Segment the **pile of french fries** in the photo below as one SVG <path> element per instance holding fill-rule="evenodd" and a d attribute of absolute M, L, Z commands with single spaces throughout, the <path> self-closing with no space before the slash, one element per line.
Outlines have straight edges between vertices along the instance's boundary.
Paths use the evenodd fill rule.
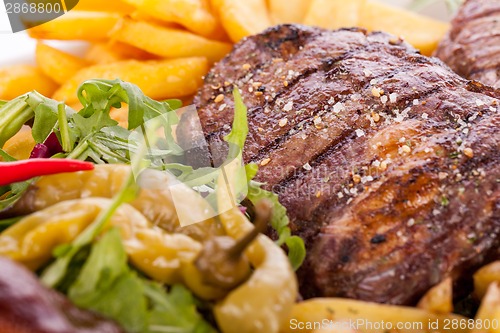
<path fill-rule="evenodd" d="M 428 291 L 420 301 L 416 308 L 379 304 L 340 298 L 319 298 L 297 303 L 294 308 L 283 333 L 300 332 L 327 333 L 351 332 L 368 333 L 420 333 L 429 332 L 500 333 L 500 260 L 480 268 L 474 275 L 474 290 L 473 297 L 481 304 L 474 318 L 468 318 L 453 313 L 453 288 L 451 278 L 446 279 Z M 360 330 L 344 329 L 329 329 L 328 326 L 334 327 L 337 323 L 339 327 L 352 322 L 355 327 L 365 328 Z M 323 323 L 327 328 L 300 329 L 300 323 L 305 324 Z M 376 327 L 383 322 L 385 323 L 383 327 Z M 398 325 L 407 325 L 398 329 Z M 386 329 L 392 325 L 393 329 Z M 454 286 L 459 290 L 460 286 Z"/>
<path fill-rule="evenodd" d="M 431 54 L 448 28 L 448 24 L 434 20 L 371 0 L 135 0 L 80 0 L 76 7 L 66 14 L 52 21 L 39 25 L 34 22 L 25 22 L 27 26 L 33 26 L 27 33 L 39 41 L 36 51 L 36 66 L 22 65 L 0 68 L 0 99 L 7 100 L 29 91 L 35 90 L 76 107 L 78 103 L 75 92 L 80 83 L 91 78 L 122 79 L 136 84 L 148 95 L 156 99 L 180 98 L 189 103 L 193 95 L 202 83 L 202 76 L 206 74 L 210 66 L 230 52 L 234 43 L 247 36 L 258 33 L 273 25 L 283 23 L 297 23 L 333 29 L 344 27 L 362 27 L 368 30 L 383 30 L 404 38 L 425 54 Z M 81 40 L 89 42 L 88 51 L 80 57 L 65 53 L 46 44 L 43 40 Z"/>

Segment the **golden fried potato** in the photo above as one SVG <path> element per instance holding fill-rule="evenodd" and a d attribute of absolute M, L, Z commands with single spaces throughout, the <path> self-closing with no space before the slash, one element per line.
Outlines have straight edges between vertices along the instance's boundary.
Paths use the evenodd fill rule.
<path fill-rule="evenodd" d="M 73 10 L 82 11 L 95 11 L 106 12 L 123 13 L 127 14 L 132 13 L 136 8 L 120 0 L 104 1 L 106 0 L 80 0 L 74 8 Z"/>
<path fill-rule="evenodd" d="M 76 11 L 71 11 L 64 15 L 46 23 L 28 29 L 28 34 L 32 37 L 38 39 L 73 40 L 88 40 L 93 41 L 106 39 L 109 33 L 120 19 L 121 15 L 116 13 L 106 12 Z"/>
<path fill-rule="evenodd" d="M 391 6 L 372 0 L 367 0 L 362 7 L 360 14 L 360 18 L 359 25 L 371 31 L 384 31 L 401 37 L 418 49 L 425 55 L 431 55 L 449 28 L 449 24 L 399 8 Z"/>
<path fill-rule="evenodd" d="M 158 57 L 130 45 L 115 41 L 111 41 L 107 43 L 99 43 L 91 45 L 84 55 L 84 59 L 92 64 L 101 64 L 112 63 L 125 60 L 153 60 L 158 59 Z"/>
<path fill-rule="evenodd" d="M 141 21 L 160 26 L 175 29 L 185 30 L 185 27 L 177 23 L 173 22 L 167 22 L 159 19 L 139 10 L 134 11 L 134 12 L 127 16 L 129 18 L 136 21 Z"/>
<path fill-rule="evenodd" d="M 317 26 L 328 29 L 337 29 L 347 27 L 356 27 L 360 25 L 360 13 L 366 0 L 351 0 L 347 1 L 343 0 L 312 0 L 309 10 L 304 19 L 304 24 L 313 26 Z"/>
<path fill-rule="evenodd" d="M 298 303 L 294 307 L 289 319 L 283 327 L 280 333 L 305 332 L 313 332 L 318 329 L 331 328 L 327 325 L 338 322 L 352 321 L 356 323 L 356 328 L 360 331 L 366 333 L 391 333 L 395 332 L 402 333 L 444 332 L 445 319 L 467 320 L 467 318 L 453 314 L 436 314 L 420 309 L 410 307 L 387 305 L 340 298 L 317 298 Z M 468 332 L 467 328 L 458 327 L 454 332 Z M 319 323 L 318 327 L 307 327 L 308 324 Z M 429 322 L 437 323 L 438 327 L 430 327 Z M 401 323 L 411 325 L 399 327 L 397 326 Z M 383 320 L 385 326 L 379 325 Z M 392 325 L 392 329 L 388 329 L 388 325 Z"/>
<path fill-rule="evenodd" d="M 486 293 L 487 289 L 488 289 L 489 285 L 495 282 L 500 282 L 500 261 L 497 261 L 482 267 L 473 275 L 474 283 L 474 294 L 478 299 L 482 299 Z"/>
<path fill-rule="evenodd" d="M 15 135 L 6 142 L 2 148 L 6 152 L 10 155 L 18 160 L 28 159 L 36 143 L 33 137 L 31 132 L 31 128 L 27 126 L 23 126 L 23 128 Z"/>
<path fill-rule="evenodd" d="M 269 0 L 269 6 L 270 14 L 273 24 L 290 23 L 302 23 L 305 16 L 308 11 L 311 1 L 309 0 Z"/>
<path fill-rule="evenodd" d="M 474 320 L 474 327 L 469 333 L 500 333 L 500 329 L 499 325 L 500 319 L 500 282 L 495 282 L 490 284 L 482 301 L 479 309 Z"/>
<path fill-rule="evenodd" d="M 85 60 L 59 50 L 45 44 L 38 42 L 36 49 L 36 62 L 42 72 L 59 84 L 63 84 L 68 79 L 81 69 L 89 65 Z"/>
<path fill-rule="evenodd" d="M 272 23 L 267 9 L 265 0 L 247 0 L 243 1 L 237 0 L 212 0 L 212 6 L 221 20 L 222 24 L 232 41 L 236 42 L 247 36 L 259 33 L 272 25 Z"/>
<path fill-rule="evenodd" d="M 205 38 L 183 30 L 168 28 L 129 19 L 124 19 L 118 28 L 113 32 L 112 37 L 117 40 L 134 46 L 138 48 L 157 55 L 168 58 L 199 56 L 205 56 L 212 63 L 218 61 L 231 51 L 232 44 L 211 40 Z"/>
<path fill-rule="evenodd" d="M 453 312 L 453 291 L 452 280 L 451 278 L 447 278 L 429 290 L 418 303 L 417 307 L 430 312 L 444 314 Z"/>
<path fill-rule="evenodd" d="M 0 67 L 0 99 L 5 100 L 13 99 L 25 93 L 35 90 L 44 95 L 51 95 L 57 89 L 58 85 L 48 77 L 44 75 L 40 69 L 34 66 L 28 65 L 13 65 L 15 66 Z"/>
<path fill-rule="evenodd" d="M 222 35 L 222 27 L 214 15 L 210 11 L 208 0 L 191 0 L 187 1 L 183 0 L 123 0 L 131 5 L 135 6 L 138 10 L 158 19 L 167 22 L 175 22 L 185 27 L 189 30 L 195 33 L 208 38 L 217 39 Z"/>
<path fill-rule="evenodd" d="M 76 92 L 80 84 L 89 79 L 101 78 L 104 79 L 119 79 L 133 83 L 139 86 L 145 94 L 155 99 L 162 99 L 187 96 L 195 93 L 202 83 L 202 76 L 206 74 L 208 70 L 208 63 L 205 57 L 192 57 L 190 58 L 180 58 L 171 60 L 153 61 L 141 61 L 131 60 L 108 64 L 101 64 L 88 67 L 83 69 L 77 73 L 63 85 L 54 95 L 54 99 L 59 100 L 63 100 L 70 104 L 77 102 Z"/>

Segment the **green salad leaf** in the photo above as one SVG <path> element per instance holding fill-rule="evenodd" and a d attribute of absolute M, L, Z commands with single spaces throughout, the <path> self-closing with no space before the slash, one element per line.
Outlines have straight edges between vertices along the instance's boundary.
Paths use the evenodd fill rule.
<path fill-rule="evenodd" d="M 128 141 L 131 130 L 139 127 L 148 121 L 159 116 L 164 116 L 169 125 L 164 127 L 165 133 L 164 143 L 168 146 L 168 154 L 181 154 L 182 150 L 175 141 L 171 127 L 179 122 L 177 114 L 173 111 L 182 105 L 179 100 L 156 101 L 144 95 L 138 87 L 130 83 L 119 80 L 89 80 L 82 84 L 78 91 L 78 97 L 84 108 L 80 112 L 69 119 L 70 126 L 76 134 L 77 146 L 69 153 L 68 158 L 85 159 L 89 158 L 98 163 L 125 163 L 130 160 L 129 151 L 132 147 Z M 128 104 L 128 131 L 118 130 L 117 122 L 111 119 L 109 114 L 111 107 L 120 108 L 123 102 Z M 112 145 L 117 142 L 122 143 L 120 146 Z"/>
<path fill-rule="evenodd" d="M 147 305 L 146 300 L 143 296 L 144 292 L 142 280 L 127 266 L 127 258 L 118 229 L 113 228 L 102 236 L 93 246 L 89 256 L 76 280 L 70 287 L 68 291 L 68 296 L 76 306 L 95 311 L 107 317 L 115 320 L 129 332 L 144 332 L 147 324 Z"/>
<path fill-rule="evenodd" d="M 55 288 L 63 279 L 74 256 L 76 256 L 80 250 L 91 244 L 94 240 L 102 231 L 106 224 L 119 207 L 124 203 L 132 201 L 137 195 L 139 189 L 135 181 L 134 174 L 131 172 L 119 193 L 113 198 L 110 206 L 99 214 L 95 221 L 91 224 L 80 234 L 76 238 L 69 246 L 65 246 L 65 251 L 62 251 L 55 261 L 42 273 L 41 280 L 47 287 Z"/>
<path fill-rule="evenodd" d="M 165 145 L 169 148 L 168 154 L 180 154 L 183 150 L 176 144 L 172 131 L 172 126 L 178 122 L 178 116 L 173 111 L 183 105 L 179 100 L 169 100 L 161 102 L 155 101 L 144 95 L 137 86 L 118 80 L 90 80 L 82 84 L 79 89 L 78 96 L 84 107 L 78 113 L 64 104 L 43 96 L 37 92 L 31 92 L 20 96 L 8 102 L 0 104 L 0 147 L 17 133 L 25 123 L 33 119 L 32 132 L 33 137 L 37 143 L 43 143 L 51 133 L 56 133 L 64 151 L 54 157 L 90 160 L 97 164 L 112 163 L 130 163 L 130 151 L 137 148 L 128 139 L 132 132 L 117 125 L 116 121 L 112 120 L 109 113 L 112 107 L 120 108 L 123 102 L 129 104 L 128 120 L 130 129 L 141 126 L 144 122 L 164 114 L 170 125 L 165 127 Z M 12 205 L 21 197 L 30 184 L 26 182 L 21 184 L 3 187 L 0 191 L 2 198 L 0 202 L 0 211 Z M 11 161 L 3 150 L 0 154 L 4 161 Z"/>
<path fill-rule="evenodd" d="M 46 138 L 53 128 L 57 120 L 58 110 L 58 104 L 57 102 L 42 95 L 35 91 L 20 96 L 0 106 L 0 147 L 3 147 L 6 141 L 15 135 L 25 123 L 34 118 L 34 124 L 32 133 L 35 140 L 39 143 L 46 139 Z M 75 112 L 71 109 L 67 108 L 68 113 Z M 42 119 L 37 118 L 42 117 Z"/>
<path fill-rule="evenodd" d="M 41 282 L 47 286 L 64 292 L 77 306 L 95 311 L 118 322 L 129 333 L 155 333 L 174 332 L 215 333 L 216 331 L 198 311 L 199 301 L 182 285 L 169 286 L 169 291 L 159 284 L 145 279 L 135 270 L 128 265 L 127 257 L 117 228 L 103 233 L 109 220 L 120 206 L 135 199 L 139 189 L 134 177 L 144 166 L 147 159 L 151 167 L 171 171 L 181 181 L 195 189 L 203 188 L 214 192 L 221 169 L 212 167 L 195 168 L 181 163 L 184 152 L 176 141 L 173 129 L 180 121 L 175 110 L 183 106 L 179 100 L 155 101 L 145 96 L 137 86 L 118 80 L 90 80 L 79 86 L 78 97 L 84 108 L 77 112 L 63 104 L 47 98 L 35 92 L 23 95 L 9 102 L 0 102 L 0 147 L 20 130 L 26 122 L 33 120 L 32 133 L 36 143 L 43 143 L 52 133 L 56 134 L 63 151 L 56 156 L 92 161 L 96 163 L 132 163 L 132 171 L 120 192 L 115 195 L 110 204 L 73 242 L 56 247 L 54 254 L 55 260 L 41 272 Z M 258 171 L 257 164 L 243 165 L 242 153 L 248 133 L 247 109 L 237 88 L 233 92 L 235 103 L 235 112 L 232 130 L 224 139 L 229 145 L 229 152 L 224 165 L 240 160 L 241 170 L 238 174 L 236 187 L 238 191 L 248 185 L 247 198 L 254 203 L 267 198 L 273 205 L 271 225 L 278 235 L 277 246 L 287 246 L 289 260 L 295 270 L 301 265 L 305 257 L 305 247 L 302 239 L 291 235 L 286 209 L 279 202 L 277 194 L 261 189 L 263 184 L 253 181 Z M 138 131 L 146 134 L 147 121 L 159 119 L 163 121 L 163 133 L 157 145 L 144 147 L 138 142 L 131 146 L 131 135 Z M 6 208 L 20 198 L 32 182 L 23 182 L 0 188 L 0 209 Z M 128 129 L 120 127 L 110 116 L 110 108 L 120 108 L 123 103 L 128 104 Z M 0 221 L 0 230 L 17 222 L 19 218 Z M 0 156 L 5 161 L 14 161 L 13 157 L 0 149 Z M 205 198 L 210 201 L 216 194 L 212 192 Z"/>
<path fill-rule="evenodd" d="M 243 102 L 241 95 L 238 88 L 234 88 L 233 93 L 235 109 L 234 119 L 232 124 L 232 128 L 229 134 L 223 139 L 230 144 L 228 158 L 226 159 L 232 159 L 242 152 L 248 133 L 247 107 Z"/>
<path fill-rule="evenodd" d="M 58 121 L 58 113 L 52 112 L 54 111 L 51 107 L 46 104 L 41 104 L 34 109 L 34 121 L 32 129 L 32 133 L 33 137 L 37 143 L 43 143 L 50 134 Z"/>
<path fill-rule="evenodd" d="M 146 332 L 151 333 L 176 332 L 183 333 L 216 333 L 215 329 L 202 318 L 197 309 L 197 302 L 189 290 L 180 285 L 173 285 L 169 292 L 160 284 L 142 278 L 132 269 L 127 265 L 127 256 L 118 229 L 114 228 L 104 234 L 92 247 L 91 252 L 75 280 L 68 289 L 68 297 L 79 307 L 95 311 L 118 322 L 127 332 L 136 333 Z"/>
<path fill-rule="evenodd" d="M 145 281 L 144 286 L 145 294 L 152 306 L 149 312 L 148 333 L 178 332 L 181 333 L 216 333 L 216 330 L 204 320 L 197 310 L 196 304 L 197 302 L 190 291 L 181 285 L 173 285 L 168 293 L 162 286 L 155 282 Z"/>

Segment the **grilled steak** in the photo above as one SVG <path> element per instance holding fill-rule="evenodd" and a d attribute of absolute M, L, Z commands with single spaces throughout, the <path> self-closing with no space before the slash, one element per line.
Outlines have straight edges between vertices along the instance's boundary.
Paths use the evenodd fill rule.
<path fill-rule="evenodd" d="M 485 84 L 500 88 L 500 0 L 467 0 L 458 13 L 452 22 L 452 27 L 450 32 L 440 44 L 436 54 L 440 58 L 459 74 L 465 78 L 477 80 Z"/>
<path fill-rule="evenodd" d="M 299 272 L 303 297 L 338 296 L 398 304 L 413 304 L 429 288 L 449 276 L 457 280 L 470 277 L 473 269 L 500 256 L 500 193 L 498 185 L 500 177 L 499 91 L 461 78 L 437 59 L 423 56 L 403 41 L 384 33 L 370 33 L 356 29 L 332 31 L 284 24 L 244 40 L 206 76 L 204 85 L 195 100 L 215 164 L 224 159 L 227 149 L 222 137 L 228 133 L 233 118 L 232 85 L 238 86 L 247 105 L 250 131 L 244 153 L 244 161 L 260 163 L 259 180 L 267 183 L 267 188 L 276 192 L 288 210 L 293 232 L 305 239 L 308 252 L 306 262 Z"/>

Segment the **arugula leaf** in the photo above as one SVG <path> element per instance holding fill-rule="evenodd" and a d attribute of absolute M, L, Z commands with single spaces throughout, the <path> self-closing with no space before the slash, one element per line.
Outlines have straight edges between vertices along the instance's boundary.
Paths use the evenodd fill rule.
<path fill-rule="evenodd" d="M 81 111 L 70 120 L 75 131 L 79 133 L 80 143 L 68 156 L 72 158 L 84 159 L 90 157 L 97 163 L 109 163 L 124 162 L 130 157 L 127 152 L 128 148 L 121 151 L 121 157 L 112 153 L 113 149 L 110 145 L 115 140 L 107 134 L 108 140 L 98 142 L 97 138 L 106 128 L 115 127 L 116 123 L 109 116 L 110 107 L 121 107 L 122 103 L 127 103 L 129 107 L 128 118 L 129 130 L 140 127 L 146 122 L 152 119 L 162 119 L 164 123 L 165 141 L 171 154 L 178 155 L 182 153 L 182 149 L 177 145 L 172 132 L 172 126 L 178 123 L 179 119 L 174 110 L 183 104 L 177 100 L 169 100 L 162 102 L 155 101 L 144 95 L 138 87 L 130 83 L 119 80 L 90 80 L 83 83 L 78 90 L 78 97 L 84 107 Z M 120 137 L 125 139 L 132 133 L 128 130 L 127 134 Z"/>
<path fill-rule="evenodd" d="M 194 298 L 190 291 L 181 285 L 174 285 L 168 294 L 158 283 L 144 281 L 145 293 L 152 304 L 152 308 L 149 315 L 149 320 L 148 333 L 161 333 L 165 332 L 188 333 L 216 333 L 216 330 L 205 321 L 198 312 L 196 307 L 196 303 Z"/>
<path fill-rule="evenodd" d="M 198 312 L 196 306 L 196 301 L 191 292 L 181 285 L 174 285 L 169 293 L 159 284 L 139 277 L 127 264 L 127 256 L 118 229 L 112 228 L 93 244 L 90 254 L 77 276 L 68 289 L 68 296 L 77 306 L 97 312 L 116 321 L 128 332 L 136 332 L 161 333 L 166 332 L 187 333 L 196 332 L 217 333 L 202 317 Z"/>
<path fill-rule="evenodd" d="M 85 113 L 93 113 L 98 110 L 108 110 L 112 107 L 121 107 L 121 103 L 126 103 L 129 107 L 128 120 L 130 130 L 138 127 L 147 121 L 161 115 L 174 110 L 182 105 L 181 101 L 175 100 L 160 102 L 154 100 L 144 95 L 142 91 L 136 85 L 119 80 L 99 80 L 89 80 L 85 82 L 80 86 L 77 94 L 80 101 L 84 107 Z"/>
<path fill-rule="evenodd" d="M 96 236 L 102 231 L 106 224 L 121 204 L 132 201 L 137 196 L 138 190 L 137 184 L 135 183 L 134 174 L 131 172 L 119 193 L 116 194 L 111 203 L 110 207 L 99 214 L 95 221 L 80 234 L 76 238 L 62 256 L 58 257 L 55 262 L 50 265 L 43 273 L 41 277 L 41 280 L 46 286 L 54 288 L 62 281 L 73 258 L 82 248 L 92 243 Z"/>
<path fill-rule="evenodd" d="M 40 104 L 34 111 L 35 117 L 34 123 L 32 129 L 32 133 L 33 137 L 37 143 L 43 143 L 53 130 L 58 120 L 58 114 L 53 112 L 53 110 L 48 106 L 44 104 Z"/>
<path fill-rule="evenodd" d="M 68 122 L 68 116 L 65 109 L 65 105 L 62 103 L 58 105 L 58 119 L 57 119 L 59 126 L 60 136 L 60 140 L 61 146 L 63 151 L 68 152 L 73 148 L 76 138 L 75 132 L 70 130 Z"/>
<path fill-rule="evenodd" d="M 233 90 L 233 94 L 235 107 L 235 111 L 234 118 L 231 131 L 228 135 L 224 137 L 224 140 L 230 144 L 229 152 L 227 160 L 233 160 L 243 150 L 244 146 L 248 133 L 247 107 L 243 102 L 239 89 L 235 87 Z"/>
<path fill-rule="evenodd" d="M 109 113 L 104 110 L 99 110 L 94 112 L 91 116 L 87 117 L 82 116 L 84 109 L 80 113 L 76 114 L 71 118 L 72 122 L 75 126 L 78 131 L 79 136 L 82 138 L 86 138 L 106 127 L 116 126 L 119 123 L 110 117 Z"/>
<path fill-rule="evenodd" d="M 88 306 L 92 305 L 92 292 L 100 288 L 105 289 L 110 288 L 116 279 L 127 271 L 127 256 L 122 245 L 118 229 L 114 228 L 108 232 L 99 240 L 93 246 L 90 255 L 82 269 L 80 276 L 71 287 L 68 294 L 70 298 L 75 299 L 76 304 L 82 306 Z"/>
<path fill-rule="evenodd" d="M 3 147 L 6 141 L 16 134 L 26 122 L 35 117 L 34 111 L 40 104 L 45 103 L 50 106 L 49 99 L 36 92 L 32 92 L 20 96 L 0 106 L 0 147 Z"/>
<path fill-rule="evenodd" d="M 77 279 L 70 287 L 68 293 L 69 298 L 78 306 L 95 311 L 118 322 L 129 332 L 144 332 L 147 322 L 147 307 L 146 300 L 143 296 L 144 291 L 142 282 L 135 273 L 131 271 L 127 264 L 127 258 L 118 229 L 114 228 L 105 234 L 93 246 L 89 257 L 83 267 Z"/>

